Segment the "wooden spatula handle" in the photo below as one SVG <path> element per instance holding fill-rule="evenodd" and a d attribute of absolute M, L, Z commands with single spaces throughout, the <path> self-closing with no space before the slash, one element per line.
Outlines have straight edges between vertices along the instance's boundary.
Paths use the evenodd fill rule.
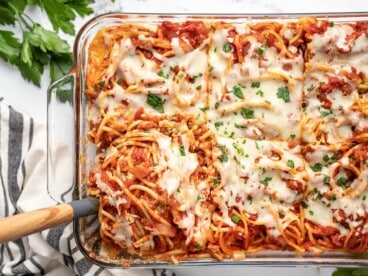
<path fill-rule="evenodd" d="M 72 221 L 74 214 L 73 207 L 69 204 L 61 204 L 55 206 L 19 214 L 12 216 L 0 219 L 0 244 L 8 241 L 17 239 L 27 235 L 31 234 Z"/>

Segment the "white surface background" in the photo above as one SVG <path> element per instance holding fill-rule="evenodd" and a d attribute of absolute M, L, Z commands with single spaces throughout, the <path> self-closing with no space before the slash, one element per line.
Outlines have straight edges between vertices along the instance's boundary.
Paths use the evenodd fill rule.
<path fill-rule="evenodd" d="M 183 1 L 167 0 L 115 0 L 115 3 L 105 0 L 101 1 L 97 0 L 93 7 L 97 14 L 113 11 L 129 12 L 136 13 L 230 13 L 235 14 L 239 13 L 254 14 L 281 13 L 312 13 L 335 12 L 368 12 L 368 0 L 310 0 L 306 1 L 296 0 L 204 0 L 187 0 Z M 6 103 L 12 106 L 19 111 L 23 112 L 33 117 L 36 121 L 46 124 L 46 98 L 47 88 L 49 84 L 48 73 L 47 69 L 42 79 L 42 86 L 39 88 L 23 80 L 18 70 L 14 67 L 0 60 L 0 95 Z M 319 275 L 331 275 L 333 268 L 315 268 L 308 267 L 286 268 L 274 267 L 270 268 L 252 267 L 247 268 L 241 267 L 224 267 L 218 266 L 214 268 L 195 268 L 178 270 L 177 275 L 205 275 L 218 276 L 228 274 L 232 276 L 241 275 L 296 275 L 300 276 Z M 34 20 L 40 22 L 45 28 L 52 28 L 46 16 L 43 12 L 38 9 L 31 9 L 27 11 L 32 14 Z M 78 19 L 75 22 L 77 31 L 89 18 Z M 74 41 L 74 37 L 63 35 L 72 45 Z"/>

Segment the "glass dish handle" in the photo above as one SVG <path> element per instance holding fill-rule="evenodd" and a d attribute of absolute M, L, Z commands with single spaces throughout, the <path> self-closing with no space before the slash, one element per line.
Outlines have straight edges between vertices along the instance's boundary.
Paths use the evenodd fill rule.
<path fill-rule="evenodd" d="M 49 196 L 59 203 L 68 202 L 72 200 L 72 195 L 75 182 L 75 175 L 76 167 L 75 156 L 76 152 L 75 133 L 75 113 L 74 109 L 75 99 L 75 91 L 76 77 L 74 73 L 69 73 L 50 85 L 47 92 L 47 187 Z"/>

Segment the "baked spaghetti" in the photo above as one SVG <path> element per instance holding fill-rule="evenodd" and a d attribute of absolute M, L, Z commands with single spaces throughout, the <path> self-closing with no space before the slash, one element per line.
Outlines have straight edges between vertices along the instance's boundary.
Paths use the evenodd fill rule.
<path fill-rule="evenodd" d="M 322 252 L 328 251 L 366 252 L 368 241 L 368 187 L 368 100 L 367 87 L 368 54 L 367 23 L 337 23 L 309 18 L 303 18 L 294 22 L 233 23 L 210 21 L 163 22 L 152 24 L 129 23 L 102 29 L 90 44 L 85 93 L 89 100 L 89 141 L 96 146 L 95 164 L 89 175 L 88 193 L 99 198 L 100 232 L 103 242 L 112 243 L 130 253 L 146 259 L 164 260 L 176 263 L 189 258 L 242 259 L 249 253 L 265 250 L 278 250 Z"/>

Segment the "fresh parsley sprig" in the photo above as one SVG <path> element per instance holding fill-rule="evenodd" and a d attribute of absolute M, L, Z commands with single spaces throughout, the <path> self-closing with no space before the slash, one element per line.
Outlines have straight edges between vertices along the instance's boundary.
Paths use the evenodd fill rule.
<path fill-rule="evenodd" d="M 23 77 L 39 87 L 45 66 L 50 65 L 50 79 L 52 82 L 59 78 L 70 70 L 73 59 L 70 46 L 67 41 L 60 38 L 58 31 L 60 30 L 67 34 L 74 35 L 75 29 L 72 21 L 76 18 L 76 15 L 84 16 L 92 13 L 94 11 L 89 6 L 94 0 L 14 0 L 10 1 L 4 0 L 0 0 L 0 25 L 13 25 L 19 32 L 20 36 L 9 30 L 0 29 L 0 57 L 7 62 L 18 67 Z M 38 6 L 45 11 L 53 27 L 53 30 L 47 30 L 38 23 L 33 21 L 25 10 L 27 5 Z"/>

